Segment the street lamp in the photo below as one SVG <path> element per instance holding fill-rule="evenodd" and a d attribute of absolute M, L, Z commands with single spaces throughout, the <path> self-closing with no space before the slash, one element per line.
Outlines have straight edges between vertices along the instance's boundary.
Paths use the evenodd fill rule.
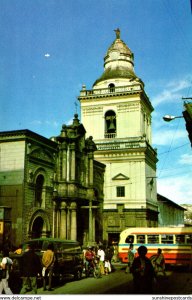
<path fill-rule="evenodd" d="M 177 118 L 183 118 L 183 116 L 177 116 L 165 115 L 163 118 L 164 121 L 169 122 Z"/>
<path fill-rule="evenodd" d="M 177 118 L 184 118 L 185 120 L 186 129 L 188 132 L 188 136 L 192 147 L 192 102 L 188 102 L 190 103 L 184 103 L 184 107 L 183 116 L 177 116 L 165 115 L 163 118 L 164 121 L 169 122 Z M 185 99 L 192 99 L 191 97 L 189 98 L 182 98 Z"/>

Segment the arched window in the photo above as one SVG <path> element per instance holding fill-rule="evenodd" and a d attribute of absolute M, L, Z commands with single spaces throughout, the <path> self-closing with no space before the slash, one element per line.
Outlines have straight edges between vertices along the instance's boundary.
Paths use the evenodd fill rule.
<path fill-rule="evenodd" d="M 43 175 L 39 174 L 41 175 L 38 175 L 36 179 L 35 192 L 35 206 L 41 207 L 43 198 L 43 194 L 42 196 L 43 190 L 44 179 Z"/>
<path fill-rule="evenodd" d="M 105 117 L 105 138 L 114 138 L 116 135 L 116 115 L 114 111 L 110 110 L 106 112 Z"/>
<path fill-rule="evenodd" d="M 108 86 L 109 90 L 110 93 L 115 92 L 115 85 L 112 83 L 111 82 Z"/>

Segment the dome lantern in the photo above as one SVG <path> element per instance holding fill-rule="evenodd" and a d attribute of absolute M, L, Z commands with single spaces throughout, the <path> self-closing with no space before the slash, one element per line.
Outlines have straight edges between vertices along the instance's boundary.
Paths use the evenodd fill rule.
<path fill-rule="evenodd" d="M 104 71 L 100 78 L 96 80 L 92 87 L 94 87 L 99 83 L 106 80 L 110 79 L 115 79 L 122 78 L 132 80 L 137 78 L 134 71 L 134 56 L 132 52 L 125 43 L 121 40 L 120 36 L 120 32 L 121 33 L 119 28 L 115 29 L 117 30 L 114 30 L 116 34 L 116 38 L 109 48 L 108 49 L 106 54 L 104 58 Z"/>

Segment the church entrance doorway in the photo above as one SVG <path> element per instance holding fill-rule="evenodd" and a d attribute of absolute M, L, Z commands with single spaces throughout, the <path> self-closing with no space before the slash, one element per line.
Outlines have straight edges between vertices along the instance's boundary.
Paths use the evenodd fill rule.
<path fill-rule="evenodd" d="M 44 222 L 42 218 L 43 217 L 37 217 L 34 221 L 32 228 L 31 236 L 32 240 L 34 238 L 38 238 L 42 237 L 43 228 Z"/>

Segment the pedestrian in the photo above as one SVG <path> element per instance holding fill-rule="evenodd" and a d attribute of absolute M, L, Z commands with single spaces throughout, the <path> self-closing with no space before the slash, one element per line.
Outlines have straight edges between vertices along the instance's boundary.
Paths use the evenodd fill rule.
<path fill-rule="evenodd" d="M 139 256 L 134 258 L 134 260 L 131 267 L 131 273 L 133 274 L 134 292 L 138 294 L 151 294 L 153 291 L 154 273 L 154 269 L 152 264 L 149 258 L 146 257 L 147 252 L 147 248 L 143 245 L 138 248 L 138 252 Z"/>
<path fill-rule="evenodd" d="M 128 254 L 128 265 L 127 265 L 125 273 L 129 273 L 128 272 L 130 273 L 130 270 L 135 257 L 136 251 L 134 248 L 133 244 L 131 243 L 129 247 Z"/>
<path fill-rule="evenodd" d="M 46 290 L 47 290 L 46 285 L 47 287 L 47 280 L 48 282 L 48 291 L 52 291 L 52 283 L 53 271 L 56 259 L 54 251 L 54 248 L 53 243 L 50 243 L 47 248 L 47 250 L 43 253 L 42 260 L 43 268 L 42 272 L 43 280 L 43 289 Z"/>
<path fill-rule="evenodd" d="M 105 251 L 105 259 L 109 260 L 110 264 L 111 264 L 112 259 L 114 252 L 114 250 L 112 246 L 108 246 Z"/>
<path fill-rule="evenodd" d="M 116 263 L 117 261 L 118 263 L 118 248 L 117 243 L 113 241 L 112 244 L 113 250 L 113 254 L 112 261 Z"/>
<path fill-rule="evenodd" d="M 93 250 L 91 246 L 88 246 L 88 247 L 85 253 L 85 271 L 88 272 L 89 266 L 93 266 L 93 267 L 95 266 L 94 261 L 95 256 L 96 256 L 94 251 Z"/>
<path fill-rule="evenodd" d="M 19 245 L 15 251 L 14 252 L 14 253 L 19 255 L 22 254 L 22 245 Z"/>
<path fill-rule="evenodd" d="M 105 259 L 104 264 L 104 269 L 105 275 L 108 275 L 111 271 L 111 265 L 109 260 L 107 259 Z"/>
<path fill-rule="evenodd" d="M 105 254 L 104 250 L 103 250 L 102 246 L 99 246 L 99 248 L 97 254 L 100 260 L 99 261 L 100 268 L 101 272 L 101 275 L 104 275 L 105 274 L 104 269 Z"/>
<path fill-rule="evenodd" d="M 158 248 L 156 257 L 155 258 L 153 261 L 155 273 L 156 277 L 158 273 L 161 272 L 162 272 L 164 276 L 166 276 L 165 267 L 165 261 L 164 256 L 162 252 L 162 249 Z"/>
<path fill-rule="evenodd" d="M 3 252 L 3 257 L 0 265 L 1 269 L 1 271 L 2 277 L 0 281 L 0 295 L 1 293 L 2 295 L 3 289 L 5 294 L 13 294 L 9 286 L 8 280 L 9 278 L 9 274 L 11 270 L 13 263 L 12 259 L 9 256 L 9 251 L 8 249 L 4 249 Z"/>
<path fill-rule="evenodd" d="M 22 286 L 20 293 L 21 294 L 26 294 L 30 289 L 32 294 L 37 294 L 37 277 L 40 276 L 42 268 L 41 266 L 41 262 L 39 256 L 36 254 L 34 249 L 32 245 L 28 244 L 27 247 L 27 248 L 23 255 L 22 260 L 22 275 L 23 279 Z"/>

